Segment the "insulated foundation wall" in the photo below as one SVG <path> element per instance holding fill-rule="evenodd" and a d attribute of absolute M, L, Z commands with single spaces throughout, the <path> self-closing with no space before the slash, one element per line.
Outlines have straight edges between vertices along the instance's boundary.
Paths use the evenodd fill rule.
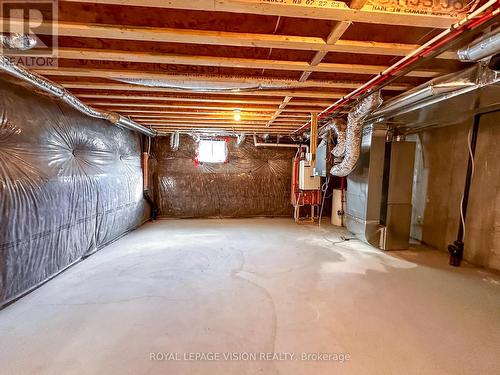
<path fill-rule="evenodd" d="M 425 131 L 419 134 L 422 144 L 422 164 L 417 171 L 417 189 L 426 189 L 426 194 L 413 203 L 423 208 L 423 216 L 418 219 L 420 221 L 422 241 L 434 247 L 446 251 L 448 245 L 456 239 L 460 216 L 460 203 L 464 187 L 468 157 L 468 133 L 474 119 L 470 118 L 460 124 Z M 481 115 L 475 157 L 475 166 L 471 186 L 467 215 L 465 223 L 465 242 L 464 258 L 474 264 L 500 270 L 500 162 L 500 111 Z"/>
<path fill-rule="evenodd" d="M 159 207 L 159 215 L 163 217 L 239 217 L 262 216 L 293 216 L 290 201 L 291 179 L 291 161 L 297 149 L 290 148 L 255 148 L 249 136 L 243 145 L 236 147 L 235 138 L 227 138 L 228 162 L 219 164 L 199 163 L 195 161 L 197 144 L 190 136 L 181 136 L 179 151 L 171 151 L 169 137 L 161 137 L 154 140 L 153 146 L 154 164 L 156 164 L 153 182 L 156 201 Z"/>
<path fill-rule="evenodd" d="M 51 98 L 34 93 L 27 88 L 14 84 L 0 75 L 0 300 L 0 305 L 24 293 L 83 257 L 90 254 L 143 222 L 147 217 L 147 209 L 142 196 L 142 179 L 140 157 L 140 138 L 137 134 L 116 127 L 105 121 L 90 118 Z"/>

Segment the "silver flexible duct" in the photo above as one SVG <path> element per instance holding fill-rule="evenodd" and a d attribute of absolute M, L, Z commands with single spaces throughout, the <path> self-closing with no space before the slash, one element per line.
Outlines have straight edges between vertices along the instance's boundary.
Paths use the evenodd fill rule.
<path fill-rule="evenodd" d="M 136 85 L 150 87 L 168 88 L 182 91 L 201 92 L 238 92 L 275 89 L 274 90 L 295 88 L 299 86 L 291 82 L 291 83 L 279 81 L 275 82 L 271 79 L 267 80 L 262 80 L 262 83 L 244 83 L 244 77 L 241 81 L 229 82 L 212 82 L 203 79 L 207 77 L 188 76 L 176 75 L 171 78 L 159 79 L 147 79 L 125 78 L 114 78 L 115 81 Z"/>
<path fill-rule="evenodd" d="M 12 34 L 0 34 L 0 43 L 2 46 L 2 48 L 13 50 L 24 51 L 34 48 L 37 44 L 37 39 L 36 39 L 30 35 L 14 33 Z"/>
<path fill-rule="evenodd" d="M 364 121 L 372 111 L 378 108 L 382 102 L 379 90 L 364 99 L 348 114 L 348 119 L 346 137 L 346 143 L 345 154 L 342 162 L 332 167 L 330 173 L 335 176 L 343 177 L 348 175 L 354 168 L 358 160 L 360 153 L 362 129 Z"/>
<path fill-rule="evenodd" d="M 499 52 L 500 50 L 500 26 L 488 34 L 474 41 L 465 47 L 458 50 L 457 53 L 459 60 L 465 62 L 469 62 L 478 61 L 491 56 Z"/>
<path fill-rule="evenodd" d="M 196 142 L 196 143 L 200 141 L 201 139 L 200 135 L 194 132 L 191 132 L 187 134 Z"/>
<path fill-rule="evenodd" d="M 239 133 L 241 134 L 237 134 L 236 139 L 236 146 L 239 147 L 243 144 L 244 144 L 246 138 L 246 134 L 244 133 Z"/>
<path fill-rule="evenodd" d="M 172 151 L 176 151 L 179 149 L 180 143 L 180 133 L 177 131 L 170 135 L 170 146 Z"/>
<path fill-rule="evenodd" d="M 6 56 L 0 54 L 0 69 L 9 74 L 27 83 L 44 92 L 54 96 L 65 102 L 73 108 L 91 117 L 107 120 L 116 125 L 134 131 L 139 132 L 148 136 L 153 137 L 157 135 L 156 131 L 147 128 L 125 117 L 113 112 L 95 109 L 85 104 L 61 86 L 35 73 L 31 72 L 23 67 L 14 63 Z"/>
<path fill-rule="evenodd" d="M 329 130 L 333 131 L 336 136 L 337 142 L 331 153 L 337 158 L 343 157 L 345 153 L 346 145 L 346 124 L 344 120 L 340 119 L 336 119 L 321 128 L 320 133 L 321 139 Z"/>

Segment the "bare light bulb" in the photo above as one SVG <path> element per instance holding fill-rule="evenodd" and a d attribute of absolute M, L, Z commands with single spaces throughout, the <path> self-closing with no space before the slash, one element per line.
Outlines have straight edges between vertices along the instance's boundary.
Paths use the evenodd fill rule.
<path fill-rule="evenodd" d="M 234 114 L 234 120 L 238 122 L 241 120 L 241 115 L 240 111 L 235 111 Z"/>

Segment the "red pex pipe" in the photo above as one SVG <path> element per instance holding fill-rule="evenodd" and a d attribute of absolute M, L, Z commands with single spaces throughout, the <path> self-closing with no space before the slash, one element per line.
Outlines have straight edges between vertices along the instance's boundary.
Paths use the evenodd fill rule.
<path fill-rule="evenodd" d="M 442 36 L 435 40 L 428 41 L 429 45 L 420 47 L 423 50 L 412 56 L 409 55 L 403 58 L 388 68 L 383 72 L 374 77 L 363 85 L 340 99 L 318 115 L 318 120 L 333 112 L 341 108 L 350 101 L 374 88 L 390 78 L 394 77 L 400 71 L 425 57 L 437 49 L 451 41 L 462 34 L 467 30 L 471 30 L 494 17 L 498 12 L 500 6 L 498 1 L 488 7 L 491 8 L 480 17 L 476 19 L 472 18 L 468 19 L 466 18 L 454 24 L 448 29 L 444 31 Z M 296 133 L 309 127 L 310 121 L 305 124 L 292 133 Z M 481 10 L 485 12 L 488 8 Z M 479 8 L 475 13 L 480 11 Z"/>

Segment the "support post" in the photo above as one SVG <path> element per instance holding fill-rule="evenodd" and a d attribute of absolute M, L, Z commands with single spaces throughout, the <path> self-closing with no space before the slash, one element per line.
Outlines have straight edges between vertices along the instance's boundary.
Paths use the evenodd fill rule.
<path fill-rule="evenodd" d="M 315 162 L 315 158 L 317 145 L 318 133 L 318 114 L 316 113 L 311 113 L 311 119 L 310 140 L 310 146 L 311 160 L 311 164 L 314 168 Z"/>

